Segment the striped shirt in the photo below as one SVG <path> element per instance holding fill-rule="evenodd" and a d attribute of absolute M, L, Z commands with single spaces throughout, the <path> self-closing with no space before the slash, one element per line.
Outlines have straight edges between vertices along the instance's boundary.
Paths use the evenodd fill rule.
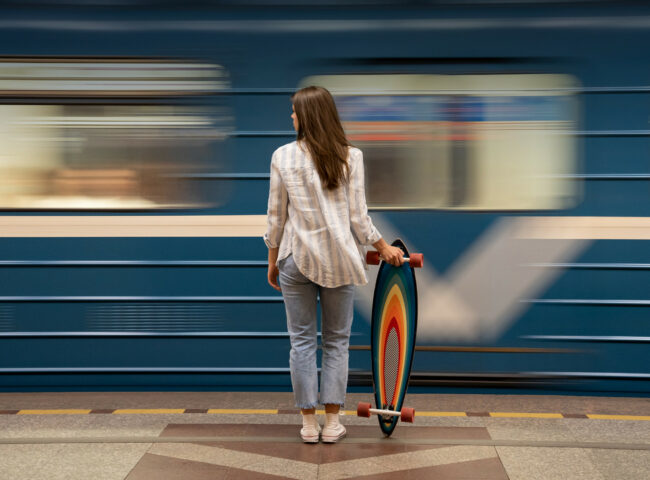
<path fill-rule="evenodd" d="M 349 181 L 333 191 L 325 189 L 309 154 L 294 141 L 277 149 L 272 156 L 267 222 L 267 230 L 263 238 L 269 248 L 279 247 L 278 262 L 292 254 L 296 265 L 303 275 L 318 285 L 330 288 L 348 284 L 362 285 L 367 283 L 364 260 L 364 245 L 371 245 L 382 237 L 373 224 L 368 214 L 365 196 L 363 157 L 359 149 L 351 147 L 349 151 Z"/>

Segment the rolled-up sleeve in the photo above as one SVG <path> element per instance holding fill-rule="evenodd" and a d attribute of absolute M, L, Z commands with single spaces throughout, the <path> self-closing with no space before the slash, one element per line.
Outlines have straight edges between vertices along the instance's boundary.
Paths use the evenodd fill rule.
<path fill-rule="evenodd" d="M 279 247 L 284 230 L 284 226 L 287 218 L 288 198 L 287 192 L 283 184 L 276 162 L 276 154 L 274 153 L 271 163 L 270 183 L 267 214 L 267 229 L 263 237 L 265 244 L 270 248 L 274 248 Z"/>
<path fill-rule="evenodd" d="M 373 224 L 368 212 L 365 194 L 365 188 L 363 158 L 360 149 L 350 155 L 356 154 L 357 158 L 351 158 L 350 167 L 350 176 L 348 186 L 348 194 L 350 209 L 350 222 L 352 231 L 360 245 L 370 245 L 381 239 L 381 235 Z"/>

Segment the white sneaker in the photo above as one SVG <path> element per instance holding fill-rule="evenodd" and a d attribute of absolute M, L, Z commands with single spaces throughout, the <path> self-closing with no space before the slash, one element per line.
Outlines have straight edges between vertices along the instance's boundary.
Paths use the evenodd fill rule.
<path fill-rule="evenodd" d="M 316 419 L 315 415 L 303 415 L 303 427 L 300 432 L 301 437 L 304 443 L 318 443 L 321 430 L 321 428 Z"/>
<path fill-rule="evenodd" d="M 327 414 L 327 421 L 322 433 L 322 439 L 323 443 L 335 443 L 346 435 L 346 431 L 345 427 L 341 424 L 339 422 L 338 414 Z"/>

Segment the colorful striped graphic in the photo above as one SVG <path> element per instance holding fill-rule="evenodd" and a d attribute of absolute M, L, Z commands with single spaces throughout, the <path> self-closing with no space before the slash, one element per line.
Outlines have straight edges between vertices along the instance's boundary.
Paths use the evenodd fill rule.
<path fill-rule="evenodd" d="M 373 376 L 376 402 L 377 408 L 395 410 L 400 410 L 406 393 L 415 343 L 417 315 L 417 297 L 414 273 L 409 265 L 405 264 L 398 268 L 382 262 L 378 275 L 373 302 L 372 325 L 372 342 Z M 385 434 L 390 435 L 395 427 L 399 417 L 379 418 L 380 426 Z M 392 244 L 398 246 L 408 255 L 405 246 L 398 240 Z"/>

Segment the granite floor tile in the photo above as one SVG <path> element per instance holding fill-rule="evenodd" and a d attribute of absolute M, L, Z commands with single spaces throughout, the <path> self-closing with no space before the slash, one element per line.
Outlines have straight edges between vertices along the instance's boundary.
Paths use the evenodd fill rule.
<path fill-rule="evenodd" d="M 210 445 L 164 443 L 166 444 L 154 444 L 147 453 L 178 459 L 204 463 L 268 475 L 283 476 L 300 480 L 316 480 L 318 473 L 318 463 L 291 460 L 253 453 L 245 452 Z"/>
<path fill-rule="evenodd" d="M 319 471 L 319 480 L 337 480 L 372 475 L 391 473 L 402 475 L 408 471 L 423 468 L 480 460 L 497 458 L 496 452 L 493 447 L 457 446 L 446 446 L 439 448 L 432 448 L 389 455 L 384 455 L 367 458 L 343 461 L 333 463 L 321 464 Z"/>
<path fill-rule="evenodd" d="M 397 427 L 393 433 L 392 438 L 413 440 L 422 439 L 428 440 L 433 439 L 443 439 L 448 440 L 459 439 L 490 439 L 490 435 L 487 429 L 483 427 L 450 427 L 428 426 L 410 426 L 406 428 L 401 428 Z"/>
<path fill-rule="evenodd" d="M 128 437 L 157 436 L 174 417 L 168 415 L 12 415 L 0 416 L 0 431 L 3 438 L 34 437 L 73 438 L 84 437 Z"/>
<path fill-rule="evenodd" d="M 548 448 L 526 447 L 496 447 L 497 452 L 510 480 L 605 480 L 594 464 L 588 450 L 576 448 Z"/>
<path fill-rule="evenodd" d="M 479 460 L 448 464 L 431 467 L 419 468 L 397 472 L 369 475 L 363 475 L 354 478 L 357 480 L 455 480 L 508 480 L 507 474 L 503 466 L 498 458 L 491 458 L 489 459 Z"/>
<path fill-rule="evenodd" d="M 198 445 L 221 448 L 231 450 L 235 452 L 255 454 L 292 461 L 310 463 L 318 465 L 322 462 L 325 445 L 319 444 L 291 443 L 261 442 L 202 442 Z"/>
<path fill-rule="evenodd" d="M 172 458 L 153 454 L 146 454 L 124 480 L 250 480 L 283 480 L 289 477 L 270 475 L 205 463 Z"/>
<path fill-rule="evenodd" d="M 24 445 L 0 445 L 0 480 L 123 480 L 152 444 L 54 444 Z"/>
<path fill-rule="evenodd" d="M 161 437 L 190 437 L 194 436 L 199 437 L 215 437 L 222 436 L 227 437 L 231 436 L 240 437 L 244 437 L 253 436 L 255 431 L 259 431 L 262 426 L 248 423 L 244 424 L 230 424 L 212 423 L 208 424 L 178 423 L 169 423 L 160 434 Z"/>
<path fill-rule="evenodd" d="M 574 441 L 574 434 L 566 425 L 567 420 L 559 419 L 512 418 L 491 418 L 486 420 L 487 425 L 487 429 L 492 439 L 503 440 L 516 440 L 523 441 L 527 440 L 538 441 Z"/>
<path fill-rule="evenodd" d="M 630 480 L 646 480 L 650 478 L 650 451 L 636 450 L 609 450 L 602 449 L 598 450 L 591 450 L 589 454 L 593 463 L 605 479 L 610 480 L 617 480 L 621 479 Z"/>
<path fill-rule="evenodd" d="M 323 445 L 321 449 L 321 465 L 356 460 L 372 459 L 376 457 L 380 458 L 425 450 L 432 450 L 438 448 L 443 448 L 446 446 L 416 445 L 407 445 L 387 442 L 383 442 L 376 444 L 355 444 L 342 442 L 334 445 Z"/>
<path fill-rule="evenodd" d="M 650 422 L 646 421 L 604 420 L 590 420 L 568 419 L 563 422 L 577 441 L 600 442 L 639 442 L 650 443 Z"/>

